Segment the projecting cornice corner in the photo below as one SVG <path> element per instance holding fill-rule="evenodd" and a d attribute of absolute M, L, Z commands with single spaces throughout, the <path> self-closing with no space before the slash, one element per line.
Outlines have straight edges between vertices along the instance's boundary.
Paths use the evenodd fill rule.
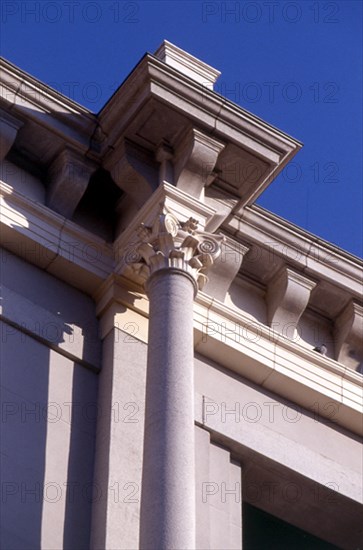
<path fill-rule="evenodd" d="M 107 136 L 102 145 L 103 163 L 119 186 L 132 196 L 139 208 L 149 199 L 156 186 L 165 181 L 203 201 L 207 188 L 214 188 L 207 192 L 213 197 L 219 190 L 228 201 L 232 197 L 236 200 L 223 217 L 222 223 L 232 211 L 238 214 L 245 206 L 254 202 L 263 191 L 301 148 L 301 143 L 259 119 L 225 98 L 205 87 L 182 67 L 185 60 L 182 53 L 172 47 L 170 51 L 158 56 L 146 55 L 99 114 L 98 121 Z M 130 154 L 130 147 L 137 148 L 146 160 L 145 167 L 135 161 L 134 154 Z M 170 59 L 180 56 L 176 64 Z"/>

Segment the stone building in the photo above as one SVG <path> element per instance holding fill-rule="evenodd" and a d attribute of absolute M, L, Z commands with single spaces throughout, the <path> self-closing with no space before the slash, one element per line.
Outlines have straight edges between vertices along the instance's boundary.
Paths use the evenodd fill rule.
<path fill-rule="evenodd" d="M 44 549 L 169 549 L 362 548 L 362 375 L 363 353 L 362 265 L 360 260 L 254 204 L 259 196 L 299 150 L 302 144 L 212 91 L 219 72 L 166 41 L 154 55 L 145 55 L 97 116 L 4 60 L 1 64 L 1 365 L 2 419 L 1 428 L 2 548 L 7 550 Z"/>

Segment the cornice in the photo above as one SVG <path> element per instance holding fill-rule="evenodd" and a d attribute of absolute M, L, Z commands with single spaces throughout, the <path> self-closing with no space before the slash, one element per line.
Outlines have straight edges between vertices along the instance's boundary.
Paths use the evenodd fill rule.
<path fill-rule="evenodd" d="M 349 254 L 279 217 L 255 205 L 245 208 L 242 215 L 232 215 L 222 226 L 224 231 L 246 244 L 255 244 L 265 249 L 288 264 L 296 266 L 303 273 L 308 273 L 320 281 L 330 281 L 333 285 L 342 287 L 359 300 L 362 300 L 363 262 L 358 258 Z"/>
<path fill-rule="evenodd" d="M 89 118 L 94 118 L 93 113 L 86 108 L 57 91 L 18 67 L 9 61 L 0 56 L 1 83 L 5 84 L 7 87 L 21 97 L 30 101 L 39 107 L 43 106 L 46 110 L 51 111 L 50 106 L 55 105 L 62 107 L 63 112 L 68 112 L 68 114 L 75 114 Z"/>
<path fill-rule="evenodd" d="M 70 144 L 84 154 L 88 152 L 90 141 L 97 127 L 97 117 L 88 110 L 20 69 L 4 59 L 0 57 L 0 103 L 9 113 L 18 118 L 24 123 L 31 122 L 36 124 L 65 142 Z"/>
<path fill-rule="evenodd" d="M 312 233 L 281 217 L 256 204 L 246 209 L 246 213 L 251 212 L 256 213 L 261 219 L 264 218 L 268 220 L 272 224 L 281 225 L 288 231 L 292 231 L 296 234 L 312 242 L 317 243 L 331 252 L 359 266 L 363 267 L 363 259 L 348 252 Z"/>

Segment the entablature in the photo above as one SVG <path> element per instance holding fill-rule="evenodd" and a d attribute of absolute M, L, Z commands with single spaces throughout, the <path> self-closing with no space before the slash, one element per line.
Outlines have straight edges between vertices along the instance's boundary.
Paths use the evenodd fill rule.
<path fill-rule="evenodd" d="M 238 277 L 248 279 L 251 290 L 255 286 L 266 310 L 265 318 L 257 320 L 269 332 L 275 324 L 293 323 L 296 330 L 307 313 L 321 315 L 334 324 L 336 348 L 332 356 L 344 362 L 354 353 L 354 364 L 349 360 L 350 370 L 358 370 L 363 364 L 363 351 L 358 344 L 361 324 L 362 266 L 357 259 L 258 207 L 250 205 L 301 147 L 300 143 L 214 92 L 195 77 L 193 61 L 181 52 L 181 64 L 175 63 L 178 48 L 171 48 L 162 58 L 147 53 L 97 116 L 93 114 L 6 62 L 1 61 L 1 109 L 7 111 L 2 118 L 5 125 L 4 140 L 5 154 L 18 158 L 28 158 L 45 171 L 45 206 L 11 188 L 6 181 L 1 183 L 3 236 L 4 246 L 24 257 L 35 245 L 36 257 L 28 260 L 92 294 L 113 273 L 135 279 L 135 274 L 124 259 L 134 252 L 136 226 L 150 223 L 161 202 L 172 211 L 181 225 L 191 218 L 196 218 L 202 231 L 222 234 L 225 238 L 220 256 L 211 268 L 206 289 L 218 307 L 229 299 L 230 284 Z M 105 242 L 70 219 L 90 186 L 92 175 L 103 166 L 117 190 L 113 212 L 119 216 L 113 243 Z M 66 245 L 81 242 L 81 249 L 67 257 Z M 237 306 L 232 309 L 237 316 L 243 313 L 243 308 Z M 103 192 L 105 181 L 101 179 L 97 187 Z M 211 79 L 218 73 L 205 68 Z M 187 64 L 186 75 L 180 69 Z"/>

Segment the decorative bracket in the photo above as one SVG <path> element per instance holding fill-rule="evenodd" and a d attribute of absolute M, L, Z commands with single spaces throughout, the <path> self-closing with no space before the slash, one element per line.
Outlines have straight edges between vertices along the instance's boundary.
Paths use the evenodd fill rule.
<path fill-rule="evenodd" d="M 0 161 L 3 161 L 15 141 L 18 130 L 22 127 L 23 123 L 14 117 L 5 112 L 1 110 L 0 113 Z"/>
<path fill-rule="evenodd" d="M 117 159 L 114 154 L 111 159 L 106 163 L 106 167 L 110 172 L 112 177 L 117 184 L 132 200 L 140 209 L 151 196 L 158 186 L 158 174 L 154 159 L 147 151 L 125 140 L 123 144 L 123 149 L 117 153 Z"/>
<path fill-rule="evenodd" d="M 228 237 L 227 236 L 221 245 L 221 253 L 209 270 L 209 279 L 204 289 L 205 293 L 223 302 L 230 287 L 241 267 L 244 257 L 250 249 L 241 243 L 239 243 Z"/>
<path fill-rule="evenodd" d="M 220 152 L 224 149 L 225 145 L 219 141 L 195 129 L 193 129 L 187 133 L 179 144 L 175 148 L 177 152 L 174 170 L 175 186 L 194 197 L 199 198 L 203 197 L 204 188 L 211 183 L 211 178 L 215 177 L 214 169 Z"/>
<path fill-rule="evenodd" d="M 164 141 L 160 143 L 156 152 L 156 160 L 160 163 L 159 174 L 159 185 L 165 181 L 172 184 L 174 180 L 173 167 L 172 160 L 174 155 L 173 151 L 171 147 L 167 142 Z"/>
<path fill-rule="evenodd" d="M 73 214 L 76 208 L 87 188 L 90 177 L 97 167 L 92 163 L 77 153 L 67 148 L 58 155 L 51 165 L 48 172 L 50 180 L 47 196 L 47 205 L 64 216 L 70 218 Z"/>
<path fill-rule="evenodd" d="M 293 337 L 295 337 L 297 325 L 308 304 L 311 292 L 316 285 L 316 283 L 287 267 L 282 267 L 272 279 L 268 285 L 267 298 L 268 320 L 269 325 L 277 332 L 282 333 L 286 333 L 286 325 L 293 326 Z"/>
<path fill-rule="evenodd" d="M 361 371 L 363 364 L 363 307 L 351 300 L 335 321 L 336 344 L 335 348 L 336 360 L 342 363 L 352 369 Z"/>

